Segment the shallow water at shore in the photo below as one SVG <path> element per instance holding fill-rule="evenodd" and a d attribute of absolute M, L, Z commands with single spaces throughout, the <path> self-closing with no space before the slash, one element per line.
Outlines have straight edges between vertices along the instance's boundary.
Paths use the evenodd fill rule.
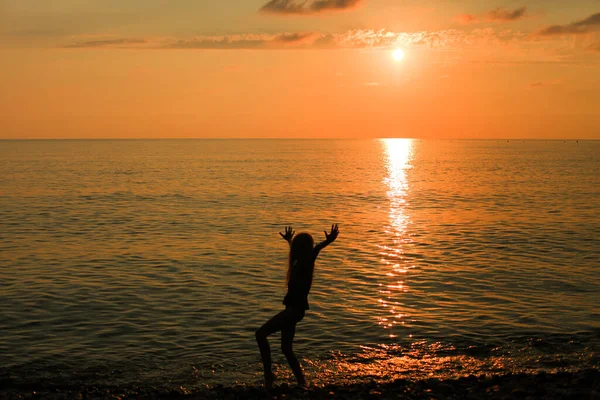
<path fill-rule="evenodd" d="M 295 346 L 311 379 L 317 383 L 380 379 L 437 377 L 450 378 L 473 373 L 564 371 L 598 367 L 600 332 L 600 266 L 599 262 L 600 142 L 428 141 L 199 140 L 183 141 L 4 141 L 0 150 L 0 276 L 1 379 L 24 383 L 68 380 L 86 382 L 166 382 L 172 385 L 260 383 L 260 367 L 253 331 L 280 308 L 284 290 L 286 246 L 277 234 L 286 224 L 319 237 L 332 222 L 340 223 L 341 238 L 321 254 L 310 299 L 311 308 L 298 328 Z M 273 337 L 271 341 L 282 382 L 291 378 Z"/>

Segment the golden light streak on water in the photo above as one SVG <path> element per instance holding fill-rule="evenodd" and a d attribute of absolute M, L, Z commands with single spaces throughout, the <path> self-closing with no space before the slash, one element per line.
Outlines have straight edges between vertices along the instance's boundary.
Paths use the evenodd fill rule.
<path fill-rule="evenodd" d="M 404 209 L 406 202 L 406 195 L 409 188 L 406 176 L 406 170 L 411 168 L 410 162 L 412 158 L 413 146 L 412 139 L 382 139 L 382 141 L 387 158 L 387 166 L 388 174 L 384 180 L 388 188 L 387 194 L 390 201 L 390 211 L 389 213 L 391 225 L 386 233 L 393 234 L 399 241 L 406 240 L 406 228 L 409 221 Z M 390 249 L 396 253 L 401 252 L 402 248 Z"/>
<path fill-rule="evenodd" d="M 380 284 L 380 304 L 391 316 L 392 321 L 385 317 L 378 317 L 378 324 L 384 328 L 390 330 L 389 337 L 394 338 L 398 336 L 391 331 L 397 324 L 402 325 L 406 322 L 400 320 L 406 315 L 400 312 L 398 297 L 409 290 L 403 278 L 410 266 L 405 265 L 403 256 L 404 252 L 404 245 L 410 241 L 407 229 L 410 219 L 405 209 L 407 202 L 406 198 L 409 188 L 406 171 L 411 168 L 411 162 L 413 154 L 413 139 L 381 139 L 382 145 L 386 159 L 387 174 L 383 181 L 388 188 L 387 195 L 389 202 L 389 225 L 386 229 L 386 234 L 393 237 L 393 246 L 380 246 L 382 261 L 388 271 L 386 275 L 388 279 L 387 284 Z"/>

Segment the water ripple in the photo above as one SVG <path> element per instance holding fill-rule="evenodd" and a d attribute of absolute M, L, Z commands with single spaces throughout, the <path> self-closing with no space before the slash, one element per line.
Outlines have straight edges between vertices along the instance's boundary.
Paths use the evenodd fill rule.
<path fill-rule="evenodd" d="M 310 298 L 311 309 L 298 328 L 296 346 L 310 375 L 323 381 L 340 377 L 445 374 L 482 371 L 598 367 L 600 292 L 598 142 L 582 142 L 576 147 L 556 142 L 529 142 L 509 147 L 503 143 L 481 141 L 463 142 L 401 140 L 397 141 L 273 141 L 5 142 L 0 150 L 0 354 L 3 360 L 0 372 L 23 380 L 64 377 L 103 380 L 174 379 L 221 383 L 257 379 L 260 369 L 253 331 L 283 306 L 286 247 L 277 234 L 287 224 L 320 236 L 333 221 L 341 224 L 341 239 L 320 255 Z M 290 377 L 281 355 L 274 356 L 281 375 Z"/>

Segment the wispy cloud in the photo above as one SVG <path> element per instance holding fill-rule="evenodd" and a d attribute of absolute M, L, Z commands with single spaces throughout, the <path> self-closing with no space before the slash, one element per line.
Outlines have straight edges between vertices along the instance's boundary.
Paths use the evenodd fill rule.
<path fill-rule="evenodd" d="M 527 8 L 525 7 L 521 7 L 513 10 L 508 10 L 504 8 L 497 8 L 486 12 L 480 15 L 468 14 L 458 14 L 455 19 L 460 23 L 465 24 L 487 22 L 511 22 L 519 20 L 526 16 Z"/>
<path fill-rule="evenodd" d="M 525 15 L 526 11 L 526 7 L 522 7 L 514 10 L 507 10 L 503 8 L 497 8 L 488 12 L 487 16 L 489 20 L 498 21 L 514 21 L 520 19 Z"/>
<path fill-rule="evenodd" d="M 298 32 L 271 34 L 245 34 L 210 36 L 199 36 L 187 38 L 152 37 L 140 38 L 122 38 L 111 36 L 92 35 L 71 37 L 71 43 L 61 46 L 75 49 L 96 48 L 168 49 L 229 50 L 241 49 L 261 51 L 277 49 L 360 49 L 389 50 L 400 47 L 410 53 L 428 51 L 429 54 L 438 54 L 447 62 L 460 59 L 476 62 L 518 63 L 526 62 L 545 63 L 566 63 L 600 61 L 596 56 L 600 54 L 600 44 L 596 39 L 567 43 L 559 38 L 550 37 L 546 40 L 538 40 L 537 36 L 530 33 L 513 30 L 489 27 L 469 31 L 454 29 L 413 32 L 398 32 L 385 30 L 359 29 L 338 33 Z"/>
<path fill-rule="evenodd" d="M 546 28 L 540 31 L 538 34 L 548 36 L 554 35 L 575 34 L 584 34 L 594 30 L 600 30 L 600 13 L 596 13 L 582 20 L 576 21 L 569 24 L 563 25 L 553 25 Z"/>
<path fill-rule="evenodd" d="M 144 39 L 116 38 L 118 39 L 107 39 L 85 40 L 76 42 L 65 46 L 67 48 L 88 48 L 111 47 L 131 47 L 139 45 L 147 44 L 149 42 Z"/>
<path fill-rule="evenodd" d="M 310 47 L 318 39 L 319 35 L 311 32 L 303 33 L 284 33 L 271 35 L 267 34 L 248 34 L 217 36 L 201 36 L 189 39 L 182 40 L 178 40 L 172 43 L 167 43 L 162 47 L 177 49 L 261 49 L 295 47 Z"/>
<path fill-rule="evenodd" d="M 260 9 L 261 12 L 290 15 L 291 14 L 299 15 L 312 14 L 327 11 L 339 11 L 352 8 L 358 5 L 362 0 L 303 0 L 299 1 L 293 0 L 271 0 Z"/>
<path fill-rule="evenodd" d="M 527 34 L 507 30 L 498 32 L 491 28 L 473 30 L 469 32 L 454 29 L 435 31 L 407 32 L 396 32 L 384 30 L 358 29 L 342 33 L 324 34 L 315 32 L 270 34 L 249 34 L 218 36 L 203 36 L 171 42 L 165 42 L 161 47 L 165 48 L 212 49 L 270 49 L 287 48 L 310 49 L 382 49 L 398 47 L 409 48 L 428 48 L 432 49 L 471 48 L 484 46 L 505 44 L 523 39 Z"/>
<path fill-rule="evenodd" d="M 435 31 L 405 32 L 396 32 L 384 30 L 362 29 L 351 30 L 341 33 L 326 34 L 314 32 L 306 32 L 267 34 L 243 34 L 216 36 L 200 36 L 184 39 L 154 38 L 139 39 L 90 36 L 74 38 L 73 42 L 63 47 L 70 48 L 150 48 L 177 49 L 283 49 L 287 48 L 308 49 L 383 49 L 396 47 L 441 49 L 456 48 L 469 48 L 507 43 L 523 39 L 527 34 L 507 30 L 498 32 L 491 28 L 475 29 L 469 32 L 454 29 Z"/>
<path fill-rule="evenodd" d="M 328 10 L 341 10 L 355 7 L 359 2 L 361 0 L 318 0 L 313 2 L 310 6 L 311 9 L 316 12 Z"/>

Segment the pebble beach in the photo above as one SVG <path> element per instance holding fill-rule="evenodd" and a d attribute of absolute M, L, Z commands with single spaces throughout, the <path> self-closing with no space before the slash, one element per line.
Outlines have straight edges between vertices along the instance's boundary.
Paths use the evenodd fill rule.
<path fill-rule="evenodd" d="M 234 385 L 230 386 L 218 385 L 207 387 L 164 389 L 155 386 L 139 387 L 135 385 L 126 385 L 119 387 L 77 387 L 66 384 L 62 386 L 17 387 L 6 381 L 2 382 L 3 388 L 0 392 L 0 400 L 25 399 L 96 399 L 100 400 L 119 399 L 288 399 L 459 399 L 600 399 L 600 371 L 596 369 L 587 369 L 572 373 L 567 372 L 549 373 L 466 376 L 456 379 L 441 380 L 436 378 L 417 380 L 399 379 L 389 382 L 380 382 L 374 381 L 359 384 L 310 386 L 302 388 L 285 384 L 277 385 L 270 391 L 261 386 Z"/>

